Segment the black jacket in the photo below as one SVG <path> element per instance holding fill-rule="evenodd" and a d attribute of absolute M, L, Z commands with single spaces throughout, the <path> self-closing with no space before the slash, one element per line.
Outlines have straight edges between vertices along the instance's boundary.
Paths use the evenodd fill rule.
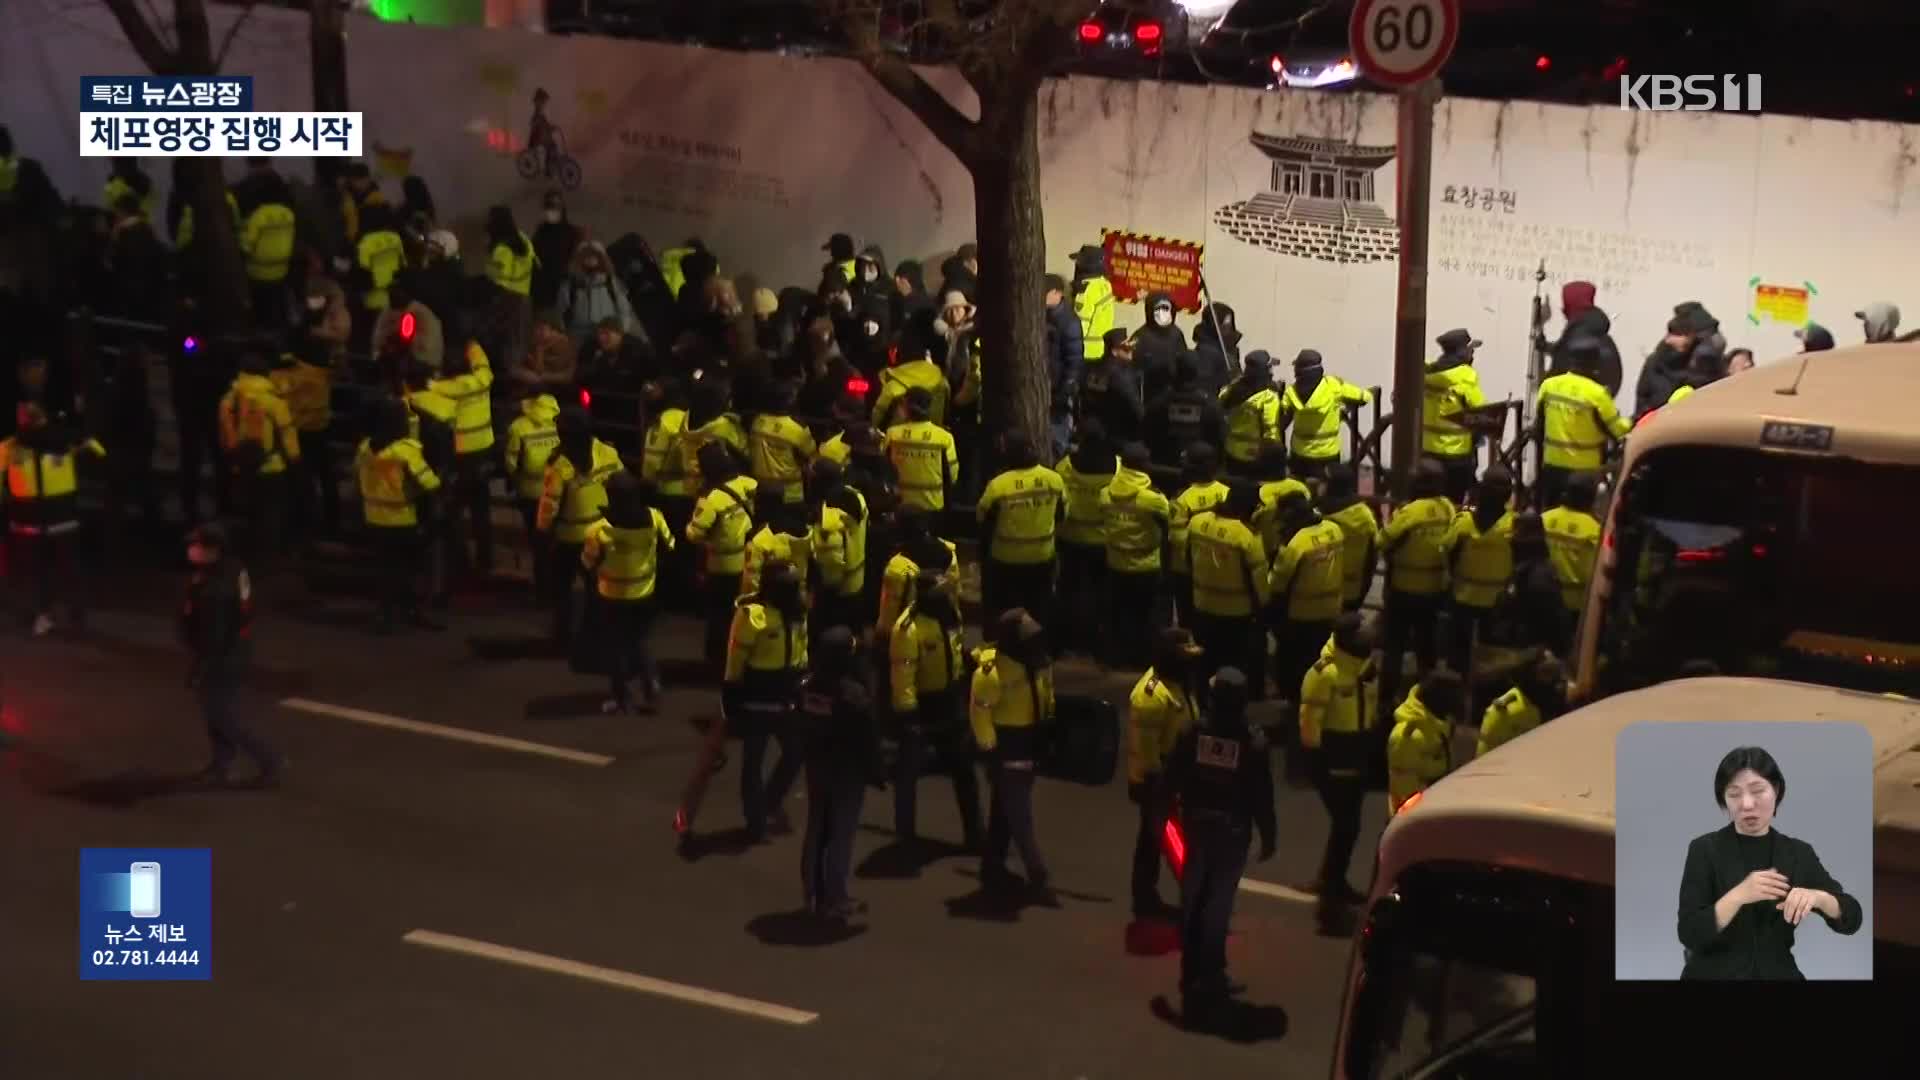
<path fill-rule="evenodd" d="M 1714 905 L 1726 892 L 1740 883 L 1751 870 L 1743 841 L 1732 824 L 1694 839 L 1689 846 L 1679 891 L 1678 935 L 1687 957 L 1681 979 L 1803 979 L 1792 955 L 1796 929 L 1774 906 L 1779 901 L 1760 901 L 1742 907 L 1723 930 L 1715 930 Z M 1820 914 L 1834 932 L 1848 936 L 1859 931 L 1863 920 L 1861 907 L 1823 867 L 1811 845 L 1774 830 L 1760 842 L 1769 845 L 1760 861 L 1784 874 L 1790 887 L 1814 888 L 1833 894 L 1842 913 L 1837 921 Z"/>
<path fill-rule="evenodd" d="M 1243 831 L 1251 825 L 1258 829 L 1264 845 L 1273 844 L 1277 829 L 1273 777 L 1267 740 L 1241 724 L 1222 724 L 1209 720 L 1183 733 L 1167 757 L 1166 773 L 1169 788 L 1179 800 L 1181 818 L 1189 830 L 1211 826 Z"/>
<path fill-rule="evenodd" d="M 1570 344 L 1578 339 L 1588 338 L 1598 342 L 1600 354 L 1599 382 L 1607 389 L 1610 396 L 1617 396 L 1623 381 L 1623 364 L 1616 344 L 1611 337 L 1609 317 L 1600 308 L 1592 307 L 1579 312 L 1567 321 L 1558 340 L 1545 344 L 1549 356 L 1548 375 L 1572 370 Z"/>
<path fill-rule="evenodd" d="M 1104 363 L 1083 368 L 1080 396 L 1081 417 L 1099 419 L 1105 427 L 1109 440 L 1117 446 L 1143 438 L 1145 410 L 1140 381 L 1137 373 L 1130 364 Z"/>
<path fill-rule="evenodd" d="M 1176 308 L 1175 322 L 1163 328 L 1154 324 L 1151 320 L 1134 332 L 1135 365 L 1142 374 L 1148 397 L 1152 396 L 1165 385 L 1171 383 L 1177 358 L 1188 349 L 1186 336 L 1177 324 L 1178 312 Z M 1161 301 L 1172 302 L 1168 294 L 1155 292 L 1147 297 L 1146 309 L 1150 313 L 1155 303 Z"/>
<path fill-rule="evenodd" d="M 1665 404 L 1674 392 L 1685 380 L 1691 354 L 1671 348 L 1663 341 L 1646 360 L 1637 382 L 1634 415 L 1635 420 Z"/>
<path fill-rule="evenodd" d="M 192 658 L 192 673 L 198 683 L 237 678 L 244 670 L 251 653 L 251 582 L 246 570 L 236 559 L 228 558 L 215 565 L 196 571 L 189 585 L 180 618 L 180 634 Z"/>
<path fill-rule="evenodd" d="M 1198 387 L 1215 394 L 1237 379 L 1241 370 L 1241 356 L 1239 346 L 1243 334 L 1236 326 L 1229 324 L 1225 327 L 1226 339 L 1222 340 L 1218 335 L 1212 322 L 1203 318 L 1195 328 L 1193 352 L 1198 370 Z"/>
<path fill-rule="evenodd" d="M 1191 442 L 1209 443 L 1217 452 L 1223 448 L 1226 428 L 1225 414 L 1215 396 L 1195 387 L 1172 390 L 1147 404 L 1145 419 L 1145 441 L 1156 464 L 1172 466 L 1178 464 L 1182 453 Z"/>
<path fill-rule="evenodd" d="M 881 774 L 878 731 L 872 699 L 866 687 L 856 679 L 809 674 L 800 681 L 796 721 L 805 746 L 806 761 L 810 769 L 824 769 L 836 776 L 859 780 L 877 779 Z"/>

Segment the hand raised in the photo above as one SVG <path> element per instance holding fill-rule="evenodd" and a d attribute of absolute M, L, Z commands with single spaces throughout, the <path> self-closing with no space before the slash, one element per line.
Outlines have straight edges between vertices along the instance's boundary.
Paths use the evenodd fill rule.
<path fill-rule="evenodd" d="M 1776 909 L 1781 911 L 1786 921 L 1796 926 L 1811 912 L 1822 897 L 1821 890 L 1797 887 L 1789 890 L 1782 901 L 1775 905 Z"/>
<path fill-rule="evenodd" d="M 1752 871 L 1735 888 L 1743 905 L 1768 900 L 1778 901 L 1784 899 L 1790 890 L 1787 879 L 1776 870 L 1769 868 Z"/>

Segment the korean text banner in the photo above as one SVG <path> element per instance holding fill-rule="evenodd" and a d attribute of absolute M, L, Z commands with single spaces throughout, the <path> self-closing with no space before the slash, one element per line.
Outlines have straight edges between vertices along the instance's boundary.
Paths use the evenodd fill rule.
<path fill-rule="evenodd" d="M 142 75 L 121 76 L 86 76 L 82 78 L 78 107 L 81 112 L 216 112 L 243 113 L 253 111 L 253 77 L 244 75 L 205 77 L 173 77 Z"/>
<path fill-rule="evenodd" d="M 80 852 L 79 973 L 83 980 L 134 981 L 206 981 L 212 978 L 211 885 L 211 849 L 87 848 Z"/>
<path fill-rule="evenodd" d="M 81 157 L 243 157 L 359 157 L 363 146 L 361 113 L 283 112 L 246 114 L 117 112 L 83 113 L 78 120 Z"/>
<path fill-rule="evenodd" d="M 1201 244 L 1108 229 L 1103 237 L 1107 274 L 1116 298 L 1125 302 L 1142 302 L 1155 292 L 1168 294 L 1177 310 L 1198 313 L 1202 306 L 1201 265 L 1204 251 Z"/>

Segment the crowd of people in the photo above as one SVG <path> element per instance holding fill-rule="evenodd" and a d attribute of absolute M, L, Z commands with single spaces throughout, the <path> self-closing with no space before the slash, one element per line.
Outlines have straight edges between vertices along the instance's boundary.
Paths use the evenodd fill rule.
<path fill-rule="evenodd" d="M 348 538 L 368 554 L 376 626 L 441 626 L 455 579 L 493 569 L 496 495 L 517 506 L 554 646 L 579 669 L 606 676 L 608 714 L 655 711 L 668 692 L 648 641 L 662 609 L 703 619 L 702 659 L 723 705 L 689 779 L 673 829 L 689 845 L 708 783 L 737 739 L 741 813 L 750 840 L 789 828 L 784 797 L 805 772 L 803 872 L 809 908 L 832 920 L 860 914 L 846 884 L 864 790 L 890 785 L 898 840 L 917 842 L 919 780 L 947 776 L 986 886 L 1051 900 L 1032 792 L 1063 710 L 1052 667 L 1067 652 L 1141 674 L 1127 702 L 1127 789 L 1141 816 L 1131 881 L 1135 916 L 1178 919 L 1185 934 L 1182 989 L 1195 1016 L 1224 1006 L 1226 919 L 1254 828 L 1275 847 L 1268 736 L 1247 719 L 1251 702 L 1292 703 L 1276 739 L 1327 808 L 1329 837 L 1311 890 L 1329 916 L 1360 897 L 1347 878 L 1366 786 L 1384 780 L 1395 810 L 1450 767 L 1455 728 L 1477 714 L 1481 754 L 1563 710 L 1564 656 L 1596 560 L 1598 486 L 1610 449 L 1637 419 L 1750 362 L 1700 304 L 1682 304 L 1638 381 L 1634 416 L 1618 413 L 1621 361 L 1589 283 L 1569 283 L 1535 414 L 1543 462 L 1531 491 L 1484 454 L 1473 334 L 1447 330 L 1426 373 L 1421 449 L 1408 500 L 1383 516 L 1345 439 L 1369 393 L 1302 348 L 1282 379 L 1269 352 L 1247 349 L 1226 303 L 1195 312 L 1190 340 L 1171 296 L 1148 296 L 1143 326 L 1123 328 L 1100 248 L 1077 251 L 1070 272 L 1032 283 L 1045 299 L 1050 428 L 1037 437 L 985 429 L 980 405 L 993 391 L 977 328 L 979 250 L 964 244 L 928 291 L 924 266 L 834 233 L 817 283 L 780 289 L 735 273 L 698 239 L 656 252 L 631 234 L 605 244 L 571 221 L 557 190 L 530 235 L 504 205 L 488 211 L 483 273 L 471 276 L 423 181 L 409 176 L 396 205 L 364 165 L 344 167 L 333 191 L 292 183 L 256 159 L 227 193 L 251 290 L 245 333 L 195 341 L 210 255 L 196 243 L 187 173 L 176 173 L 161 242 L 149 180 L 134 161 L 116 161 L 103 189 L 85 303 L 182 332 L 168 345 L 184 514 L 200 523 L 202 463 L 210 463 L 216 504 L 243 527 L 193 532 L 197 587 L 233 617 L 198 615 L 193 640 L 210 673 L 243 644 L 253 585 L 232 559 L 260 569 L 320 537 Z M 76 453 L 107 459 L 111 486 L 152 515 L 153 420 L 145 402 L 147 345 L 103 375 L 106 420 L 88 427 L 67 419 L 43 361 L 21 364 L 19 428 L 0 448 L 10 532 L 37 591 L 34 632 L 50 631 L 78 529 Z M 219 778 L 242 747 L 270 780 L 278 766 L 215 691 L 205 695 Z M 1160 844 L 1170 817 L 1185 827 L 1188 856 L 1179 909 L 1159 899 Z M 0 142 L 14 260 L 37 181 Z M 969 648 L 958 543 L 977 540 L 982 646 Z M 1524 656 L 1489 682 L 1477 656 L 1492 641 Z M 1877 305 L 1863 320 L 1890 338 L 1899 317 Z"/>

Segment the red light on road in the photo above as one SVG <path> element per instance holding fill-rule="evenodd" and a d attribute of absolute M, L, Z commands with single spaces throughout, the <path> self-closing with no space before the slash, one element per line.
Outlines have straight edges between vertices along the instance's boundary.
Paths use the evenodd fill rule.
<path fill-rule="evenodd" d="M 1269 66 L 1271 71 L 1278 76 L 1283 70 L 1285 65 L 1283 57 L 1279 55 L 1274 55 L 1270 60 Z"/>
<path fill-rule="evenodd" d="M 1603 78 L 1609 80 L 1620 78 L 1628 71 L 1628 58 L 1624 56 L 1619 56 L 1603 70 Z"/>
<path fill-rule="evenodd" d="M 1090 43 L 1099 41 L 1103 35 L 1103 30 L 1098 22 L 1090 20 L 1080 24 L 1078 32 L 1081 40 Z"/>
<path fill-rule="evenodd" d="M 579 395 L 580 403 L 582 407 L 590 407 L 592 399 L 590 391 L 585 388 L 581 388 Z"/>
<path fill-rule="evenodd" d="M 1552 66 L 1552 62 L 1550 57 L 1544 54 L 1537 57 L 1534 63 L 1536 70 L 1543 71 L 1549 70 Z"/>
<path fill-rule="evenodd" d="M 1134 33 L 1137 40 L 1144 44 L 1154 44 L 1162 41 L 1163 29 L 1159 24 L 1151 22 L 1145 22 L 1136 27 Z"/>
<path fill-rule="evenodd" d="M 1720 561 L 1726 559 L 1726 552 L 1722 549 L 1681 549 L 1676 551 L 1675 556 L 1676 561 L 1687 563 L 1699 563 Z"/>
<path fill-rule="evenodd" d="M 846 386 L 846 393 L 863 398 L 867 395 L 871 388 L 871 383 L 863 377 L 856 376 L 848 379 Z"/>

